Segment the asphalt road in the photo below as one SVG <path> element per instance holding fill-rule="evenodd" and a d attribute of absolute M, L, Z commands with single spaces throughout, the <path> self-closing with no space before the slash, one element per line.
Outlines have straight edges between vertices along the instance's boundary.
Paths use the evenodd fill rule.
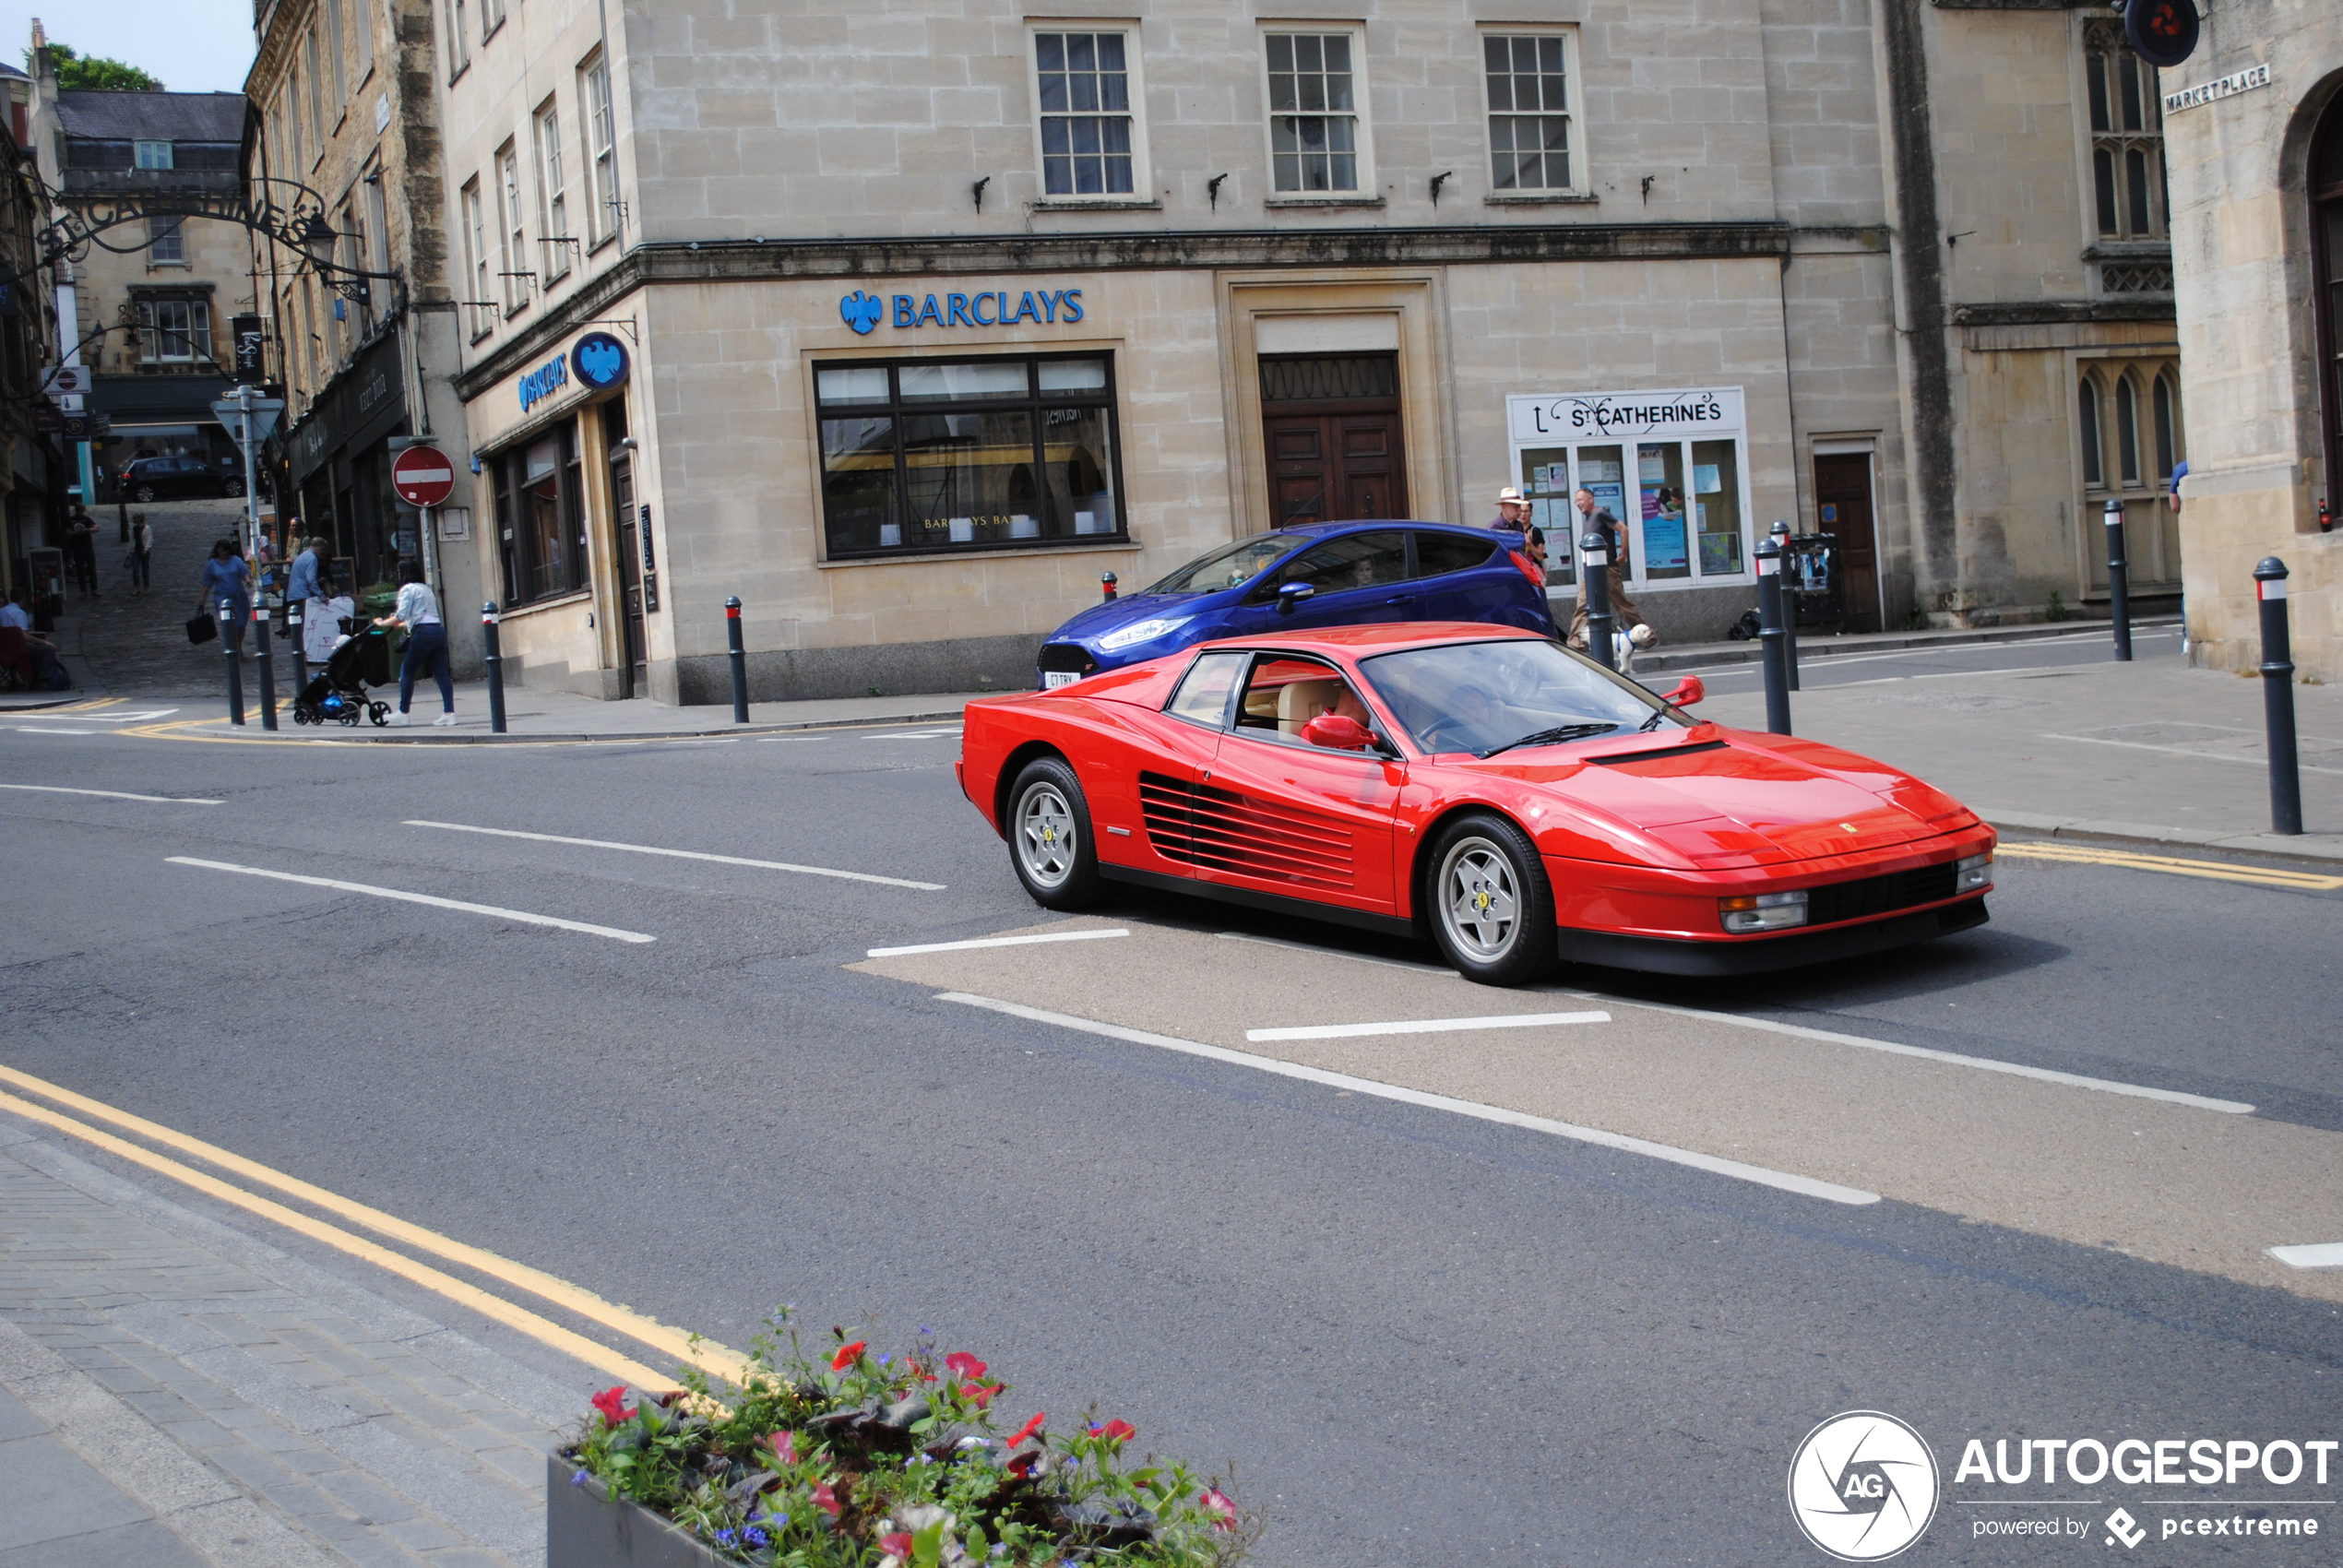
<path fill-rule="evenodd" d="M 1156 897 L 1106 911 L 1132 937 L 1025 948 L 993 970 L 867 959 L 867 950 L 1047 927 L 950 776 L 957 735 L 935 727 L 708 742 L 532 747 L 270 747 L 13 731 L 0 740 L 0 783 L 220 801 L 208 806 L 0 789 L 12 919 L 0 946 L 1 1062 L 737 1345 L 773 1303 L 896 1334 L 927 1323 L 1008 1373 L 1018 1408 L 1122 1415 L 1161 1451 L 1236 1467 L 1239 1490 L 1270 1515 L 1263 1560 L 1279 1564 L 1816 1562 L 1783 1498 L 1790 1454 L 1816 1422 L 1850 1408 L 1891 1411 L 1934 1444 L 1947 1504 L 1904 1562 L 2002 1563 L 2098 1552 L 2108 1510 L 2184 1516 L 2213 1502 L 2326 1522 L 2316 1541 L 2147 1541 L 2139 1562 L 2330 1562 L 2343 1481 L 2143 1488 L 1955 1483 L 1966 1440 L 2339 1438 L 2343 1274 L 2285 1272 L 2265 1248 L 2343 1239 L 2262 1229 L 2329 1213 L 2343 1167 L 2335 930 L 2343 895 L 2005 858 L 1987 929 L 1835 971 L 1704 986 L 1581 970 L 1528 997 L 1354 960 L 1427 961 L 1400 944 Z M 1604 1008 L 1612 1022 L 1416 1039 L 1414 1056 L 1353 1051 L 1341 1070 L 1380 1086 L 1491 1062 L 1481 1103 L 1592 1083 L 1570 1120 L 1687 1150 L 1747 1135 L 1765 1164 L 1885 1194 L 1868 1205 L 937 997 L 974 976 L 1027 1008 L 1213 1044 L 1258 1023 Z M 1651 1012 L 1659 1002 L 2255 1108 L 2245 1115 Z M 646 942 L 173 862 L 174 857 L 403 890 L 653 938 Z M 412 826 L 417 821 L 624 842 L 942 885 L 931 888 Z M 2012 1501 L 2063 1503 L 2090 1532 L 2058 1543 L 1976 1533 Z M 2165 1257 L 2191 1237 L 2229 1251 L 2191 1267 Z"/>

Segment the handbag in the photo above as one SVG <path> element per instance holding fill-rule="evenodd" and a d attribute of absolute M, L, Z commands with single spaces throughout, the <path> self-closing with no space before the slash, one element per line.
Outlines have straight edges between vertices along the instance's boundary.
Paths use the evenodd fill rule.
<path fill-rule="evenodd" d="M 190 644 L 198 646 L 217 636 L 217 628 L 210 614 L 199 612 L 188 619 L 185 626 L 186 634 Z"/>

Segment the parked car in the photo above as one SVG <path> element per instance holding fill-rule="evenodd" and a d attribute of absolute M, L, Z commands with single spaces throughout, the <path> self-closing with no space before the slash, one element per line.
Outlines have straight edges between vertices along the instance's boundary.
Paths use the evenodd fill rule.
<path fill-rule="evenodd" d="M 1984 924 L 1996 834 L 1961 803 L 1902 771 L 1807 739 L 1728 729 L 1683 711 L 1704 695 L 1693 676 L 1663 698 L 1546 636 L 1489 625 L 1404 624 L 1221 640 L 1052 690 L 970 702 L 957 771 L 963 792 L 1007 843 L 1014 873 L 1041 907 L 1079 910 L 1124 883 L 1432 940 L 1458 972 L 1483 984 L 1525 985 L 1565 960 L 1684 975 L 1734 974 L 1849 958 Z"/>
<path fill-rule="evenodd" d="M 137 458 L 125 465 L 120 474 L 120 493 L 127 499 L 141 502 L 180 498 L 239 497 L 244 494 L 244 480 L 238 469 L 190 456 L 165 456 Z"/>
<path fill-rule="evenodd" d="M 1470 621 L 1555 635 L 1543 572 L 1491 530 L 1407 521 L 1357 521 L 1294 527 L 1251 537 L 1213 551 L 1143 590 L 1085 610 L 1053 633 L 1037 657 L 1037 686 L 1049 689 L 1220 637 L 1296 633 L 1316 627 L 1409 621 Z"/>

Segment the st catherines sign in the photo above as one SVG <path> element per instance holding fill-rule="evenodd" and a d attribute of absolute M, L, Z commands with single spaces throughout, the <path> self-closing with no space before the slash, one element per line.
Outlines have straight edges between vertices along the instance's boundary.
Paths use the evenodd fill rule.
<path fill-rule="evenodd" d="M 1555 396 L 1516 395 L 1507 398 L 1509 421 L 1515 441 L 1525 444 L 1607 438 L 1702 438 L 1738 435 L 1745 429 L 1742 388 L 1729 387 L 1576 393 Z"/>

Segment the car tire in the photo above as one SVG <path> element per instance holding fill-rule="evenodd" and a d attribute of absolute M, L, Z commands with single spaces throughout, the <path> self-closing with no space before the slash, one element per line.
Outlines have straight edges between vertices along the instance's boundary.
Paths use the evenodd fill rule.
<path fill-rule="evenodd" d="M 158 493 L 156 488 L 150 484 L 144 484 L 137 487 L 134 493 L 134 499 L 141 503 L 151 503 L 157 500 Z"/>
<path fill-rule="evenodd" d="M 241 498 L 244 493 L 244 482 L 239 479 L 229 479 L 223 482 L 223 495 L 228 498 Z"/>
<path fill-rule="evenodd" d="M 1552 891 L 1535 846 L 1515 824 L 1497 815 L 1478 813 L 1457 819 L 1439 834 L 1425 862 L 1424 909 L 1434 938 L 1446 960 L 1466 979 L 1491 986 L 1518 986 L 1545 977 L 1557 964 L 1556 922 Z"/>
<path fill-rule="evenodd" d="M 1070 911 L 1087 909 L 1100 900 L 1105 889 L 1093 846 L 1091 819 L 1078 778 L 1069 765 L 1055 756 L 1032 761 L 1019 773 L 1010 791 L 1007 827 L 1013 867 L 1031 898 L 1047 909 Z"/>

